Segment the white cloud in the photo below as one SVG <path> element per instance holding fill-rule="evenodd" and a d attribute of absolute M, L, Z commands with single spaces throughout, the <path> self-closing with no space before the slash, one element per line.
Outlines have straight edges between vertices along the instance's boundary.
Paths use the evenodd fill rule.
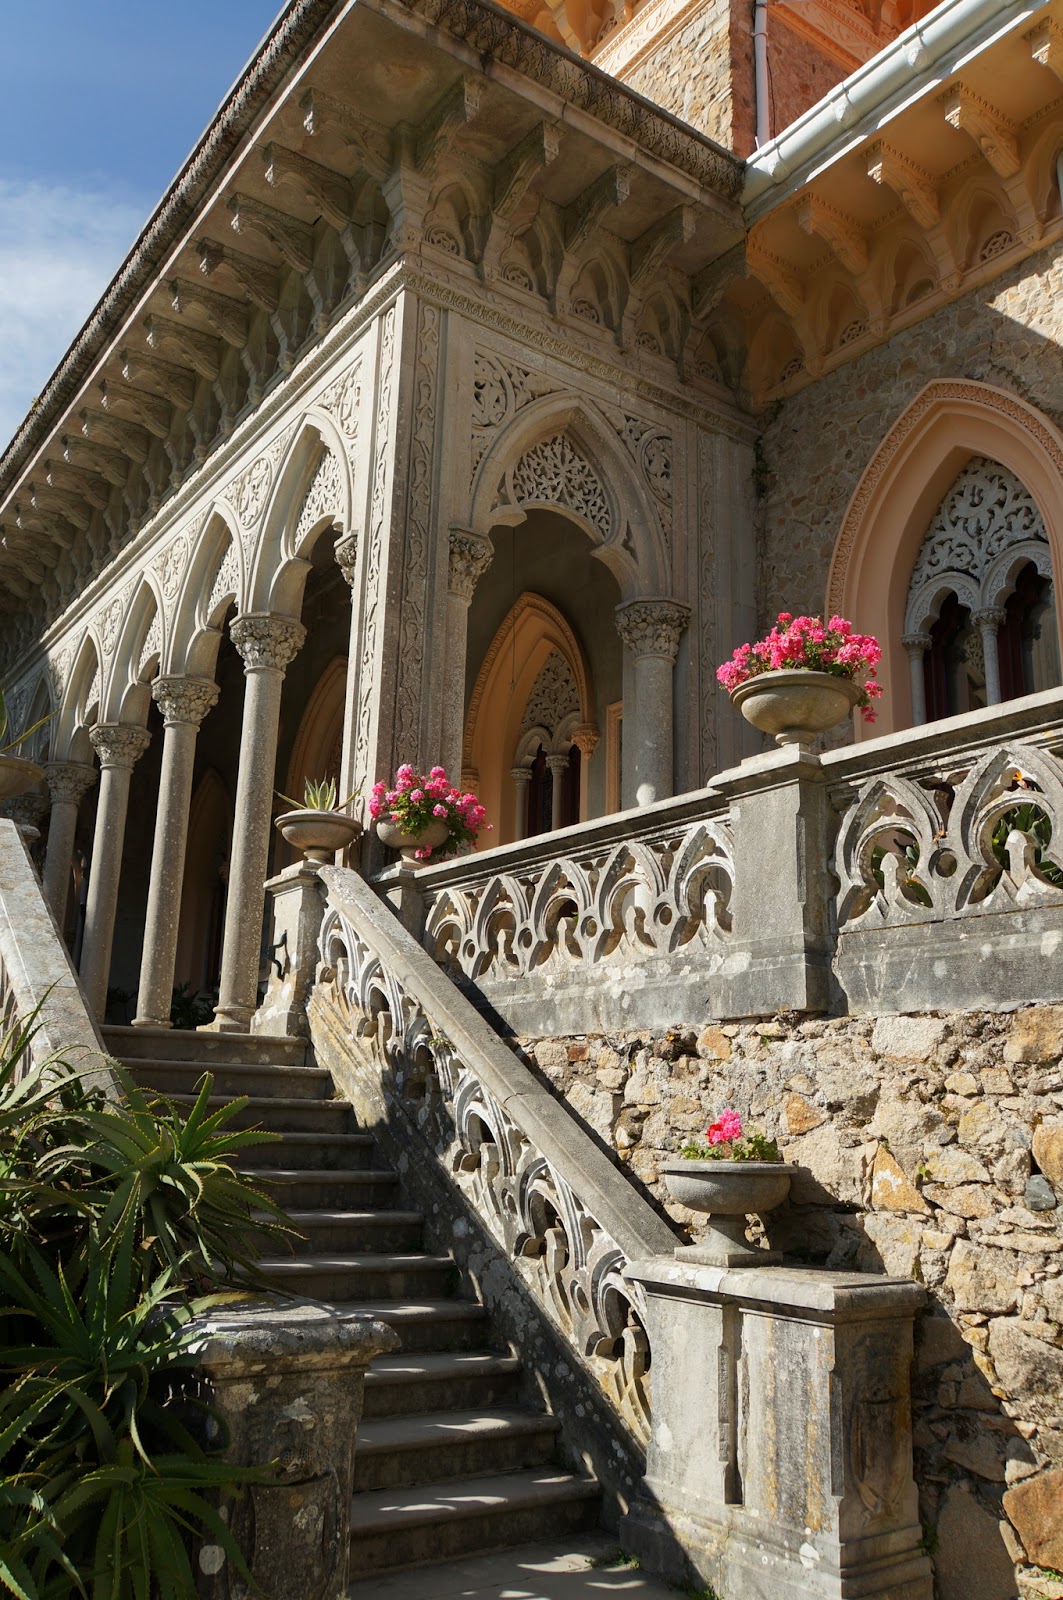
<path fill-rule="evenodd" d="M 148 207 L 134 203 L 127 194 L 120 197 L 101 186 L 93 190 L 36 182 L 22 183 L 0 180 L 0 454 L 21 424 L 34 398 L 39 394 L 125 256 L 144 223 Z"/>

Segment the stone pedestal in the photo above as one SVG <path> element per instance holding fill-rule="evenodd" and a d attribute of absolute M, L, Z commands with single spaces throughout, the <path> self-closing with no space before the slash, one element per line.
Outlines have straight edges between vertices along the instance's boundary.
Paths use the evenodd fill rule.
<path fill-rule="evenodd" d="M 251 1019 L 251 1031 L 272 1035 L 309 1037 L 309 1027 L 306 1014 L 306 1001 L 314 981 L 318 954 L 317 945 L 325 907 L 325 889 L 316 865 L 304 859 L 288 867 L 265 884 L 273 903 L 270 943 L 270 969 L 266 992 L 262 1003 Z"/>
<path fill-rule="evenodd" d="M 829 1009 L 834 946 L 830 923 L 831 879 L 828 871 L 831 843 L 831 808 L 820 758 L 789 745 L 751 758 L 713 780 L 713 788 L 730 798 L 734 831 L 735 889 L 733 900 L 733 937 L 727 963 L 727 1016 L 769 1016 L 781 1009 L 821 1013 Z"/>
<path fill-rule="evenodd" d="M 932 1600 L 931 1565 L 923 1550 L 912 1464 L 910 1385 L 914 1316 L 926 1297 L 921 1287 L 907 1280 L 783 1267 L 728 1270 L 663 1257 L 631 1266 L 625 1275 L 644 1289 L 652 1357 L 653 1419 L 643 1490 L 621 1525 L 621 1542 L 651 1568 L 679 1581 L 696 1579 L 737 1600 L 873 1600 Z"/>
<path fill-rule="evenodd" d="M 237 1497 L 223 1497 L 221 1506 L 258 1589 L 253 1592 L 209 1536 L 195 1550 L 201 1600 L 269 1600 L 341 1600 L 347 1591 L 349 1533 L 356 1430 L 361 1414 L 365 1368 L 374 1357 L 397 1347 L 398 1339 L 389 1327 L 367 1316 L 313 1303 L 260 1307 L 204 1319 L 195 1349 L 200 1370 L 210 1386 L 212 1404 L 231 1433 L 227 1459 L 244 1466 L 277 1463 L 274 1483 L 253 1486 Z"/>

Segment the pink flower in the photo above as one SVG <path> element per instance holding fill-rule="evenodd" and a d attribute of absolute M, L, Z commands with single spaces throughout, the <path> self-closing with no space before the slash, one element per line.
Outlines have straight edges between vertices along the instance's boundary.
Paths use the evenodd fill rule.
<path fill-rule="evenodd" d="M 420 802 L 425 798 L 424 791 L 420 788 L 415 788 L 410 791 L 409 798 L 412 803 L 416 804 Z"/>
<path fill-rule="evenodd" d="M 439 818 L 446 818 L 448 814 L 447 809 L 443 804 L 438 804 L 433 807 L 433 815 Z"/>
<path fill-rule="evenodd" d="M 708 1129 L 705 1137 L 712 1146 L 731 1141 L 741 1136 L 742 1130 L 742 1122 L 738 1113 L 728 1108 L 720 1116 Z"/>

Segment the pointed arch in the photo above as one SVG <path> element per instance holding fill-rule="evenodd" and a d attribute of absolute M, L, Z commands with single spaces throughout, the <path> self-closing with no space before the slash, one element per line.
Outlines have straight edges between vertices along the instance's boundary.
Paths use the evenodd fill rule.
<path fill-rule="evenodd" d="M 462 753 L 462 774 L 475 774 L 480 796 L 496 825 L 492 843 L 505 842 L 511 835 L 513 784 L 509 773 L 516 756 L 521 726 L 531 693 L 550 655 L 559 654 L 573 676 L 579 704 L 578 724 L 593 727 L 595 702 L 589 666 L 577 636 L 562 612 L 539 594 L 526 590 L 515 602 L 494 635 L 475 681 L 465 725 Z"/>
<path fill-rule="evenodd" d="M 232 605 L 241 606 L 246 592 L 242 546 L 238 535 L 235 515 L 224 500 L 213 503 L 204 518 L 189 557 L 188 568 L 174 611 L 173 635 L 166 658 L 171 672 L 203 676 L 212 676 L 224 617 Z"/>
<path fill-rule="evenodd" d="M 499 524 L 519 525 L 533 506 L 563 513 L 580 526 L 595 547 L 595 555 L 610 568 L 625 599 L 670 591 L 670 572 L 662 528 L 651 497 L 613 426 L 589 400 L 570 393 L 543 397 L 522 408 L 485 453 L 474 480 L 468 525 L 485 536 Z"/>
<path fill-rule="evenodd" d="M 332 418 L 325 412 L 312 409 L 306 413 L 280 465 L 262 522 L 258 547 L 252 556 L 247 608 L 298 616 L 312 547 L 326 529 L 350 530 L 353 487 L 344 443 Z"/>
<path fill-rule="evenodd" d="M 909 581 L 924 535 L 946 492 L 973 456 L 985 456 L 1010 469 L 1030 491 L 1043 520 L 1055 573 L 1063 573 L 1063 434 L 1035 407 L 1002 389 L 967 379 L 940 379 L 928 384 L 895 422 L 865 470 L 850 501 L 835 544 L 827 585 L 827 613 L 848 616 L 860 630 L 877 635 L 886 651 L 880 673 L 885 692 L 877 732 L 887 732 L 911 724 L 912 708 L 908 664 L 901 644 Z M 1057 621 L 1061 601 L 1057 584 Z"/>
<path fill-rule="evenodd" d="M 99 718 L 99 708 L 102 685 L 100 665 L 101 655 L 99 642 L 91 628 L 86 630 L 61 699 L 52 746 L 54 760 L 92 761 L 93 751 L 87 737 L 88 730 Z"/>

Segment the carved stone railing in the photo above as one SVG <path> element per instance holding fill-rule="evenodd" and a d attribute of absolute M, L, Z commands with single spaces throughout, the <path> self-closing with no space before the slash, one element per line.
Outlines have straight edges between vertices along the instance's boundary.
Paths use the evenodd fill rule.
<path fill-rule="evenodd" d="M 695 982 L 700 989 L 722 967 L 729 948 L 734 871 L 731 830 L 726 804 L 703 793 L 664 803 L 424 871 L 417 876 L 423 900 L 423 941 L 430 954 L 453 976 L 471 982 L 502 1010 L 512 1026 L 543 1032 L 543 998 L 548 996 L 551 1026 L 562 1032 L 609 1025 L 633 983 L 641 997 L 640 1017 L 656 1008 L 664 1024 L 673 1020 L 676 983 Z"/>
<path fill-rule="evenodd" d="M 520 1056 L 505 1045 L 366 883 L 346 869 L 323 868 L 328 898 L 319 947 L 322 966 L 309 1009 L 316 1047 L 343 1087 L 359 1103 L 359 1086 L 348 1078 L 343 1053 L 368 1061 L 383 1088 L 382 1104 L 365 1116 L 403 1121 L 402 1147 L 421 1140 L 502 1252 L 521 1284 L 639 1441 L 649 1430 L 649 1352 L 641 1290 L 622 1276 L 628 1261 L 671 1251 L 677 1241 L 671 1230 L 566 1107 L 554 1097 Z"/>
<path fill-rule="evenodd" d="M 77 1068 L 88 1068 L 106 1087 L 111 1080 L 102 1063 L 106 1050 L 88 1010 L 81 987 L 15 822 L 0 817 L 0 1038 L 16 1026 L 25 1026 L 37 1012 L 35 1035 L 21 1062 L 22 1069 L 58 1054 Z"/>
<path fill-rule="evenodd" d="M 792 747 L 751 757 L 697 793 L 410 873 L 393 868 L 375 881 L 428 951 L 481 1009 L 490 1010 L 520 1036 L 667 1027 L 792 1010 L 817 1013 L 985 1007 L 1063 997 L 1063 965 L 1047 960 L 1063 943 L 1063 691 L 1054 691 L 816 755 Z"/>

